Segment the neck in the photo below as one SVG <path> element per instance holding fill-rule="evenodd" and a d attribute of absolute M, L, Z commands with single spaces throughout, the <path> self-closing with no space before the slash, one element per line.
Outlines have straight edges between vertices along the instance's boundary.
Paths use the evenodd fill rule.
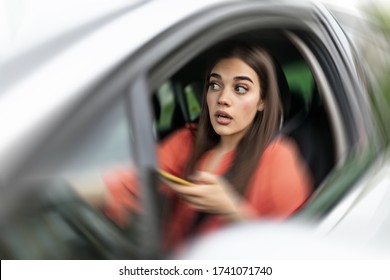
<path fill-rule="evenodd" d="M 221 136 L 220 140 L 217 146 L 219 150 L 226 152 L 236 149 L 242 137 L 241 135 L 230 135 L 228 136 Z"/>

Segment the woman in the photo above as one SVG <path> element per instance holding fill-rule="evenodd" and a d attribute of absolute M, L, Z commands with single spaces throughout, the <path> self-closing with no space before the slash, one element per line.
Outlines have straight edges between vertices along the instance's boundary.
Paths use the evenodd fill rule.
<path fill-rule="evenodd" d="M 270 55 L 259 46 L 242 44 L 228 44 L 219 49 L 215 60 L 211 65 L 207 74 L 203 106 L 198 126 L 195 134 L 189 128 L 183 128 L 172 135 L 159 146 L 158 153 L 159 162 L 162 169 L 177 176 L 190 179 L 195 185 L 189 187 L 164 180 L 165 185 L 164 192 L 169 199 L 171 207 L 166 220 L 166 247 L 171 249 L 179 245 L 190 236 L 211 231 L 225 224 L 241 220 L 261 217 L 268 218 L 286 218 L 296 211 L 308 197 L 311 191 L 311 178 L 308 170 L 299 157 L 298 149 L 292 141 L 277 133 L 280 124 L 281 110 L 275 66 Z M 135 208 L 136 184 L 129 172 L 117 172 L 105 179 L 110 195 L 106 205 L 106 214 L 119 222 L 126 214 L 128 208 Z"/>

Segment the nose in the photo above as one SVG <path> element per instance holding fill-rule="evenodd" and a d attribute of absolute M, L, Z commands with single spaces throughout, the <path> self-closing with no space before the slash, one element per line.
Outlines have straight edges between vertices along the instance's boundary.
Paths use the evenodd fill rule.
<path fill-rule="evenodd" d="M 229 95 L 229 93 L 227 89 L 225 87 L 225 89 L 221 91 L 219 96 L 218 99 L 218 104 L 221 105 L 230 106 L 231 102 Z"/>

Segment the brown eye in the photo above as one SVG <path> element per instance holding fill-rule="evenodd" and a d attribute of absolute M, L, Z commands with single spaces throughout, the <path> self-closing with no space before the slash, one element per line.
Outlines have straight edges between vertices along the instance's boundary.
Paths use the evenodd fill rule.
<path fill-rule="evenodd" d="M 210 82 L 209 85 L 209 89 L 215 91 L 222 89 L 220 88 L 222 87 L 218 84 L 214 82 Z"/>
<path fill-rule="evenodd" d="M 236 86 L 235 91 L 239 94 L 244 94 L 249 90 L 245 87 L 243 86 L 238 85 L 240 86 Z"/>

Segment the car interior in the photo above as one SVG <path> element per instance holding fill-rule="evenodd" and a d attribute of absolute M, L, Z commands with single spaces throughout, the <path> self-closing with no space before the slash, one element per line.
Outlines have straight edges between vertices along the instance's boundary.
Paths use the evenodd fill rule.
<path fill-rule="evenodd" d="M 314 185 L 317 189 L 335 164 L 335 153 L 331 127 L 325 106 L 309 67 L 300 53 L 283 32 L 273 30 L 267 32 L 263 31 L 258 33 L 251 32 L 237 36 L 232 40 L 247 40 L 257 42 L 268 50 L 273 56 L 277 64 L 277 72 L 283 111 L 283 121 L 281 125 L 280 132 L 294 139 L 298 146 L 302 156 L 311 170 L 314 180 Z M 169 134 L 189 123 L 196 123 L 201 107 L 201 102 L 204 89 L 205 66 L 209 57 L 213 55 L 212 51 L 206 50 L 192 60 L 159 87 L 152 96 L 152 101 L 156 122 L 156 133 L 158 141 L 162 141 Z"/>

